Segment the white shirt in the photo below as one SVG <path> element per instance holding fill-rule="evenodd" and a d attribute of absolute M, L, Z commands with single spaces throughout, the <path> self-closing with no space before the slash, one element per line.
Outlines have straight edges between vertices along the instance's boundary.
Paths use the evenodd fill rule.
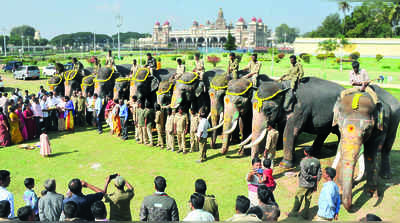
<path fill-rule="evenodd" d="M 197 136 L 200 138 L 207 138 L 208 134 L 207 130 L 209 129 L 210 125 L 207 119 L 205 118 L 201 118 L 198 126 L 197 132 Z"/>
<path fill-rule="evenodd" d="M 0 201 L 5 200 L 9 201 L 11 210 L 9 217 L 9 218 L 13 218 L 14 216 L 14 201 L 13 194 L 10 192 L 5 188 L 0 186 Z"/>
<path fill-rule="evenodd" d="M 45 101 L 41 100 L 40 103 L 41 108 L 43 113 L 43 118 L 47 118 L 48 117 L 48 113 L 47 111 L 43 111 L 44 110 L 48 110 L 48 100 Z"/>
<path fill-rule="evenodd" d="M 47 98 L 47 104 L 48 108 L 52 108 L 57 106 L 58 102 L 58 99 L 54 97 L 50 98 L 51 97 Z"/>
<path fill-rule="evenodd" d="M 206 222 L 214 222 L 215 220 L 213 216 L 213 215 L 208 212 L 201 209 L 196 209 L 192 211 L 186 216 L 186 218 L 182 221 L 189 221 Z"/>

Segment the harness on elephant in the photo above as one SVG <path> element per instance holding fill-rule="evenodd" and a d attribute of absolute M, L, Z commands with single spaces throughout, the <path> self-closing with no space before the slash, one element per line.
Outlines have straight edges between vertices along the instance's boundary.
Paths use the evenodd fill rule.
<path fill-rule="evenodd" d="M 63 77 L 57 73 L 53 75 L 54 76 L 52 77 L 57 76 L 61 79 L 60 80 L 58 83 L 52 83 L 54 84 L 49 83 L 49 79 L 47 82 L 47 85 L 50 86 L 58 86 L 60 83 L 61 85 L 61 83 L 63 79 Z"/>
<path fill-rule="evenodd" d="M 190 81 L 186 81 L 179 79 L 176 81 L 183 84 L 190 84 L 192 83 L 199 78 L 199 75 L 195 72 L 191 72 L 195 75 L 194 76 Z"/>
<path fill-rule="evenodd" d="M 126 82 L 131 80 L 131 78 L 127 77 L 120 77 L 116 79 L 116 82 Z"/>
<path fill-rule="evenodd" d="M 352 108 L 353 110 L 357 110 L 359 107 L 359 102 L 360 98 L 363 94 L 360 93 L 356 93 L 353 97 L 352 104 Z"/>
<path fill-rule="evenodd" d="M 92 74 L 87 76 L 82 79 L 81 89 L 83 90 L 85 87 L 89 86 L 93 86 L 94 82 L 94 81 L 90 84 L 84 82 L 87 80 L 87 79 L 93 76 L 95 76 L 95 73 Z"/>
<path fill-rule="evenodd" d="M 285 90 L 278 89 L 280 90 L 276 91 L 273 95 L 263 98 L 260 98 L 258 95 L 259 90 L 255 93 L 254 98 L 258 101 L 254 103 L 254 108 L 258 110 L 260 113 L 260 111 L 262 107 L 263 102 L 269 100 L 273 99 L 274 98 L 280 93 Z"/>
<path fill-rule="evenodd" d="M 219 86 L 214 85 L 211 81 L 210 86 L 210 87 L 218 91 L 219 90 L 223 90 L 229 87 L 227 86 L 229 85 Z"/>
<path fill-rule="evenodd" d="M 226 92 L 226 95 L 239 96 L 243 95 L 249 91 L 249 88 L 250 90 L 252 86 L 252 82 L 249 82 L 249 84 L 247 88 L 243 91 L 238 93 L 232 92 L 231 93 L 228 89 Z"/>
<path fill-rule="evenodd" d="M 112 69 L 111 73 L 107 79 L 101 80 L 97 79 L 97 76 L 95 77 L 94 82 L 97 82 L 95 83 L 100 82 L 105 82 L 109 81 L 112 77 L 115 71 L 115 70 L 112 66 L 111 70 Z"/>
<path fill-rule="evenodd" d="M 163 91 L 160 89 L 155 93 L 158 95 L 162 95 L 168 93 L 171 89 L 173 85 L 173 83 L 170 83 L 169 88 L 168 86 L 167 90 Z"/>
<path fill-rule="evenodd" d="M 64 77 L 66 81 L 73 80 L 76 76 L 78 72 L 78 70 L 69 70 L 71 71 L 67 71 L 64 73 Z M 71 78 L 71 73 L 72 73 L 75 72 L 72 76 Z"/>
<path fill-rule="evenodd" d="M 134 76 L 133 75 L 132 80 L 139 82 L 142 82 L 146 80 L 150 72 L 151 71 L 147 68 L 141 68 L 139 69 L 138 69 Z M 146 74 L 144 78 L 142 79 L 138 79 L 137 76 L 138 75 L 140 71 L 141 71 L 144 70 L 146 71 Z"/>

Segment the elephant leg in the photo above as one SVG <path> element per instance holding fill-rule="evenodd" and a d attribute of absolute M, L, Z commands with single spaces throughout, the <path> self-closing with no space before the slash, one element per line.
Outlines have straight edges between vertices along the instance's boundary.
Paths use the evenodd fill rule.
<path fill-rule="evenodd" d="M 391 179 L 392 177 L 390 162 L 390 154 L 394 141 L 396 137 L 397 128 L 394 128 L 390 130 L 390 131 L 387 135 L 384 143 L 378 145 L 378 148 L 381 152 L 381 157 L 380 176 L 384 179 Z M 397 123 L 396 126 L 398 125 Z"/>
<path fill-rule="evenodd" d="M 244 140 L 244 126 L 243 119 L 241 116 L 239 119 L 239 129 L 240 133 L 239 138 L 240 136 L 240 142 Z"/>
<path fill-rule="evenodd" d="M 320 152 L 320 150 L 322 147 L 326 139 L 330 133 L 329 132 L 327 133 L 322 133 L 318 134 L 315 140 L 314 141 L 312 146 L 313 150 L 312 150 L 314 155 L 315 154 L 316 154 Z"/>
<path fill-rule="evenodd" d="M 377 156 L 378 146 L 384 143 L 385 139 L 385 135 L 380 135 L 376 136 L 372 135 L 369 140 L 365 143 L 364 144 L 365 167 L 366 177 L 367 175 L 367 181 L 365 189 L 367 195 L 372 196 L 375 191 L 377 190 L 378 182 L 378 177 L 376 164 L 376 160 Z"/>
<path fill-rule="evenodd" d="M 303 118 L 303 114 L 300 114 L 292 113 L 288 116 L 283 136 L 283 148 L 284 154 L 283 159 L 280 164 L 281 167 L 285 168 L 289 168 L 293 167 L 295 156 L 294 158 L 295 145 L 295 141 L 298 135 L 299 134 L 304 121 Z"/>

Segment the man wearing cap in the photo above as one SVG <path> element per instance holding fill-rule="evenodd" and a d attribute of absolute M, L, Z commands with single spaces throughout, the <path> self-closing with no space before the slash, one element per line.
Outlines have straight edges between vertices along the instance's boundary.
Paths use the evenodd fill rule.
<path fill-rule="evenodd" d="M 154 120 L 155 115 L 150 102 L 146 102 L 145 111 L 144 109 L 145 127 L 146 127 L 145 134 L 147 134 L 147 137 L 149 141 L 148 145 L 151 146 L 153 146 L 153 136 L 152 131 Z"/>
<path fill-rule="evenodd" d="M 286 94 L 283 106 L 286 111 L 291 111 L 292 109 L 295 98 L 295 91 L 297 88 L 300 81 L 304 75 L 304 73 L 303 66 L 299 63 L 297 62 L 297 58 L 295 55 L 291 55 L 290 58 L 291 67 L 288 72 L 288 73 L 282 76 L 278 81 L 282 81 L 283 86 L 289 90 L 286 93 Z"/>
<path fill-rule="evenodd" d="M 175 110 L 173 110 L 170 108 L 168 108 L 168 114 L 165 127 L 166 133 L 166 138 L 167 150 L 170 150 L 174 151 L 174 130 L 174 126 Z"/>
<path fill-rule="evenodd" d="M 195 56 L 194 64 L 195 68 L 194 67 L 193 72 L 196 72 L 199 76 L 200 80 L 203 80 L 203 75 L 205 71 L 204 65 L 204 61 L 202 60 L 200 60 L 200 54 L 196 53 Z"/>
<path fill-rule="evenodd" d="M 257 59 L 257 54 L 252 54 L 251 60 L 248 65 L 243 69 L 246 70 L 250 72 L 243 77 L 250 79 L 252 81 L 253 85 L 253 87 L 257 88 L 257 79 L 261 68 L 261 64 Z"/>
<path fill-rule="evenodd" d="M 117 190 L 116 192 L 107 195 L 107 188 L 112 179 L 113 175 L 112 175 L 107 178 L 105 189 L 104 188 L 105 194 L 105 202 L 110 203 L 110 221 L 132 221 L 132 218 L 130 208 L 130 203 L 134 196 L 134 189 L 123 177 L 118 175 L 114 180 L 114 184 Z M 125 191 L 125 185 L 127 189 Z"/>
<path fill-rule="evenodd" d="M 198 126 L 196 135 L 199 143 L 200 153 L 201 156 L 199 161 L 197 162 L 205 162 L 207 158 L 206 151 L 207 153 L 207 144 L 208 130 L 210 127 L 210 125 L 207 119 L 207 118 L 206 114 L 202 111 L 200 113 L 200 118 Z"/>
<path fill-rule="evenodd" d="M 233 75 L 231 76 L 234 80 L 238 79 L 239 64 L 239 60 L 236 57 L 235 53 L 230 53 L 229 58 L 228 66 L 227 70 L 227 74 L 229 75 Z"/>
<path fill-rule="evenodd" d="M 196 134 L 200 119 L 199 114 L 196 113 L 192 107 L 190 111 L 190 152 L 197 152 L 199 149 L 199 144 L 197 139 Z"/>
<path fill-rule="evenodd" d="M 156 62 L 155 58 L 152 57 L 151 53 L 147 53 L 147 61 L 144 67 L 147 68 L 149 68 L 150 72 L 150 75 L 153 75 L 153 71 L 156 70 Z"/>
<path fill-rule="evenodd" d="M 303 158 L 300 164 L 300 172 L 298 176 L 299 178 L 299 186 L 296 192 L 294 205 L 293 208 L 289 214 L 289 217 L 296 217 L 300 209 L 303 199 L 305 199 L 304 209 L 302 216 L 305 220 L 309 218 L 309 209 L 312 197 L 312 193 L 317 190 L 317 185 L 321 178 L 322 174 L 320 162 L 319 160 L 309 155 L 312 151 L 312 147 L 306 147 L 304 150 L 305 158 Z"/>
<path fill-rule="evenodd" d="M 174 134 L 176 134 L 179 148 L 178 153 L 183 152 L 183 154 L 187 154 L 186 147 L 185 137 L 188 132 L 189 122 L 187 115 L 183 112 L 183 108 L 179 106 L 178 110 L 178 114 L 175 115 L 174 122 Z"/>

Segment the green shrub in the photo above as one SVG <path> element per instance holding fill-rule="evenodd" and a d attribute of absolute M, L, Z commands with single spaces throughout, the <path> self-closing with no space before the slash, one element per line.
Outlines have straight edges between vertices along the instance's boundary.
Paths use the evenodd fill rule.
<path fill-rule="evenodd" d="M 376 57 L 376 61 L 379 62 L 383 59 L 383 55 L 379 54 L 377 54 Z"/>
<path fill-rule="evenodd" d="M 172 56 L 171 59 L 171 61 L 176 61 L 177 57 L 178 56 Z"/>
<path fill-rule="evenodd" d="M 317 59 L 321 61 L 326 59 L 327 57 L 327 55 L 325 54 L 318 54 L 316 57 Z"/>
<path fill-rule="evenodd" d="M 391 69 L 391 66 L 387 65 L 384 65 L 380 68 L 385 69 Z"/>
<path fill-rule="evenodd" d="M 351 53 L 349 56 L 351 59 L 357 61 L 360 57 L 360 53 L 356 51 L 356 52 Z"/>
<path fill-rule="evenodd" d="M 228 55 L 228 53 L 224 53 L 223 52 L 222 57 L 226 58 Z"/>
<path fill-rule="evenodd" d="M 305 63 L 309 64 L 310 62 L 311 55 L 306 53 L 302 53 L 301 55 L 300 53 L 300 57 L 304 62 Z"/>
<path fill-rule="evenodd" d="M 280 53 L 277 55 L 280 60 L 282 60 L 285 56 L 285 54 L 284 53 Z"/>
<path fill-rule="evenodd" d="M 328 54 L 327 53 L 327 58 L 336 58 L 335 54 L 332 52 Z"/>
<path fill-rule="evenodd" d="M 194 60 L 194 55 L 190 55 L 186 58 L 188 58 L 188 60 Z"/>
<path fill-rule="evenodd" d="M 146 64 L 146 60 L 142 60 L 141 63 L 141 65 L 145 65 Z"/>
<path fill-rule="evenodd" d="M 281 60 L 277 54 L 274 58 L 274 62 L 277 63 L 279 63 Z"/>

